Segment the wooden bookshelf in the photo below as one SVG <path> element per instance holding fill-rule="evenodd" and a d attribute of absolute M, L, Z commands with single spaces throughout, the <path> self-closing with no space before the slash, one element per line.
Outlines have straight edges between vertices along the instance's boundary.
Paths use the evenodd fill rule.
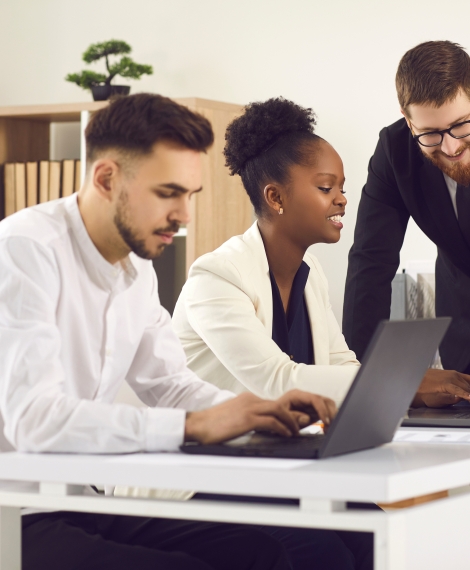
<path fill-rule="evenodd" d="M 87 103 L 52 105 L 35 105 L 0 107 L 0 163 L 45 160 L 49 160 L 50 132 L 50 124 L 54 122 L 80 122 L 83 111 L 92 112 L 104 107 L 108 102 L 91 102 Z"/>
<path fill-rule="evenodd" d="M 215 143 L 204 157 L 203 187 L 204 191 L 196 196 L 192 203 L 192 221 L 188 228 L 186 243 L 186 268 L 190 266 L 197 257 L 216 248 L 232 236 L 242 233 L 251 225 L 253 218 L 252 207 L 238 177 L 230 177 L 222 153 L 225 142 L 225 131 L 228 123 L 240 113 L 242 107 L 238 105 L 197 98 L 183 98 L 175 100 L 206 116 L 212 123 L 215 135 Z M 50 160 L 50 123 L 71 122 L 81 122 L 83 129 L 90 114 L 106 106 L 108 102 L 88 102 L 71 104 L 14 106 L 0 107 L 0 163 Z M 3 218 L 3 168 L 0 177 L 2 186 L 1 199 L 2 213 Z M 81 160 L 84 165 L 84 144 L 81 146 Z"/>

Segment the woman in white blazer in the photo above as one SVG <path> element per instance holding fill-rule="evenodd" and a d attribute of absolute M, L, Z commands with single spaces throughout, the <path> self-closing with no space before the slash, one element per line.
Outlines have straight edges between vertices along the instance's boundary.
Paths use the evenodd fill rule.
<path fill-rule="evenodd" d="M 256 211 L 257 221 L 242 235 L 231 238 L 215 251 L 202 256 L 192 266 L 174 311 L 173 324 L 186 353 L 189 367 L 205 380 L 236 393 L 248 390 L 260 396 L 274 398 L 293 388 L 300 388 L 332 398 L 338 405 L 342 401 L 358 369 L 359 363 L 347 346 L 330 306 L 327 281 L 317 259 L 306 250 L 316 242 L 333 243 L 339 240 L 346 203 L 343 188 L 344 176 L 341 158 L 328 143 L 314 133 L 315 117 L 312 111 L 281 98 L 247 105 L 244 114 L 228 126 L 224 155 L 232 175 L 239 174 Z M 294 353 L 301 345 L 300 356 Z M 294 294 L 296 307 L 292 306 Z"/>
<path fill-rule="evenodd" d="M 332 243 L 339 240 L 346 200 L 343 192 L 344 174 L 341 160 L 333 148 L 313 132 L 315 120 L 312 112 L 283 99 L 272 99 L 266 102 L 250 104 L 242 115 L 229 125 L 226 137 L 225 157 L 232 174 L 240 174 L 258 219 L 244 235 L 233 237 L 216 250 L 199 258 L 193 265 L 174 311 L 173 324 L 187 355 L 188 364 L 202 379 L 238 393 L 248 390 L 263 397 L 275 398 L 292 388 L 299 388 L 327 396 L 341 403 L 358 369 L 359 363 L 347 346 L 330 306 L 326 279 L 317 260 L 306 251 L 310 245 L 320 242 Z M 332 570 L 337 568 L 367 570 L 372 568 L 372 535 L 307 529 L 302 546 L 272 527 L 263 528 L 281 539 L 292 557 L 292 564 L 295 569 L 316 567 Z"/>

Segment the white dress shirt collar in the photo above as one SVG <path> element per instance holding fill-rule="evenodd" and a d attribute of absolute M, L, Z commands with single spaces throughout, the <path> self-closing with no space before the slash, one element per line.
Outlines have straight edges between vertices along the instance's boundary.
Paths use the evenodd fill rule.
<path fill-rule="evenodd" d="M 456 200 L 457 182 L 447 175 L 448 174 L 443 173 L 443 174 L 448 190 L 456 216 L 458 219 L 458 214 Z"/>
<path fill-rule="evenodd" d="M 137 276 L 137 271 L 129 256 L 116 264 L 112 264 L 107 261 L 97 249 L 89 235 L 82 218 L 78 205 L 78 195 L 74 194 L 70 198 L 65 200 L 65 208 L 69 221 L 70 226 L 74 235 L 76 244 L 80 251 L 82 260 L 91 279 L 100 287 L 106 290 L 113 290 L 120 282 L 123 290 L 130 286 L 135 280 Z"/>

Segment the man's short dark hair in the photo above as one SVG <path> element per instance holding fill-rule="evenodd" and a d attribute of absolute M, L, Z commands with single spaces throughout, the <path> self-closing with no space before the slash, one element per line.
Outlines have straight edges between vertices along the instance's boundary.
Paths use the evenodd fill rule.
<path fill-rule="evenodd" d="M 466 51 L 458 44 L 448 41 L 429 41 L 420 44 L 405 53 L 399 64 L 396 76 L 396 86 L 399 103 L 403 111 L 408 115 L 408 106 L 414 104 L 421 105 L 425 104 L 439 107 L 448 101 L 452 101 L 457 95 L 461 88 L 470 99 L 470 58 Z"/>
<path fill-rule="evenodd" d="M 204 117 L 166 97 L 154 94 L 142 93 L 112 100 L 108 106 L 94 113 L 85 131 L 88 164 L 94 161 L 101 153 L 110 149 L 114 149 L 128 156 L 144 156 L 150 154 L 155 143 L 162 141 L 175 143 L 185 148 L 203 152 L 213 144 L 214 136 L 210 122 Z"/>

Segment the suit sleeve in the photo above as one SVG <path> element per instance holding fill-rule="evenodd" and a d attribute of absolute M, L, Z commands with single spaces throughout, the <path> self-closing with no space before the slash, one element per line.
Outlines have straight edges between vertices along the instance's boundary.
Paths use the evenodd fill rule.
<path fill-rule="evenodd" d="M 391 284 L 399 265 L 399 256 L 406 230 L 409 214 L 400 195 L 390 157 L 390 147 L 386 128 L 381 133 L 376 150 L 369 163 L 368 178 L 363 190 L 359 205 L 353 245 L 350 250 L 343 311 L 343 331 L 348 345 L 356 354 L 360 361 L 379 321 L 390 317 L 391 294 Z"/>

